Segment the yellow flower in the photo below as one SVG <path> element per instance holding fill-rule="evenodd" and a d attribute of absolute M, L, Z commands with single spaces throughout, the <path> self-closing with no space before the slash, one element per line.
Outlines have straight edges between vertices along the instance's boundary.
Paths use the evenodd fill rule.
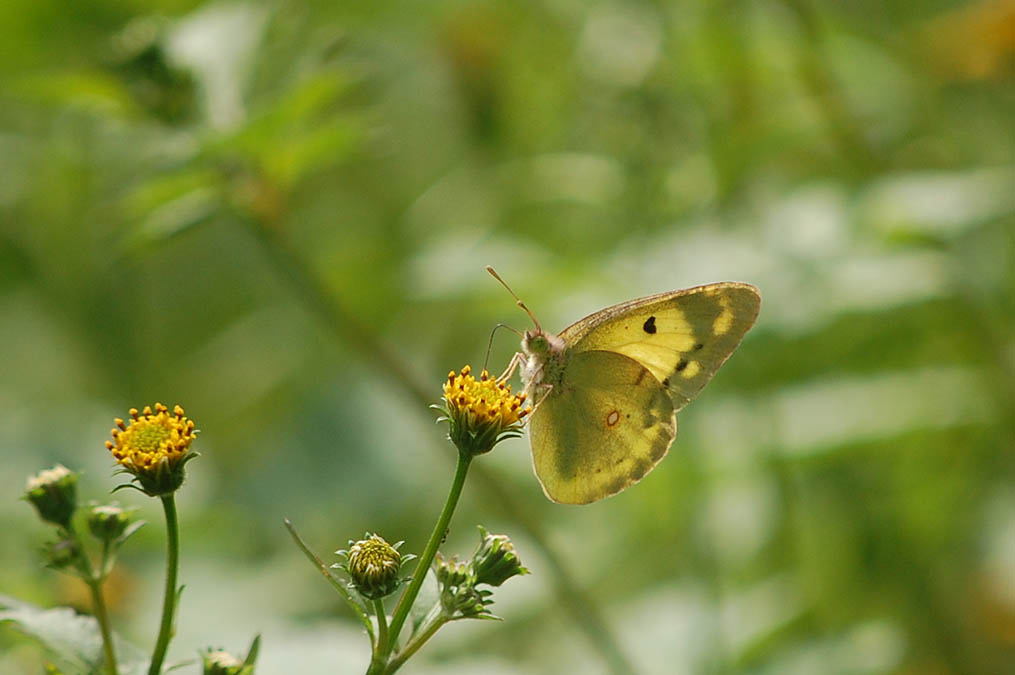
<path fill-rule="evenodd" d="M 512 394 L 510 384 L 492 377 L 484 370 L 478 380 L 472 375 L 470 366 L 466 365 L 459 374 L 451 371 L 443 388 L 445 405 L 442 409 L 450 423 L 449 437 L 460 451 L 473 455 L 485 453 L 492 449 L 496 443 L 505 438 L 518 436 L 525 417 L 531 410 L 525 406 L 525 394 Z"/>
<path fill-rule="evenodd" d="M 165 405 L 156 402 L 154 409 L 147 406 L 140 412 L 136 409 L 130 409 L 130 421 L 126 423 L 121 419 L 116 419 L 116 427 L 111 431 L 113 439 L 105 444 L 125 472 L 132 474 L 143 492 L 152 496 L 159 496 L 171 493 L 180 487 L 184 478 L 184 464 L 197 455 L 189 450 L 197 432 L 193 421 L 184 416 L 184 409 L 177 404 L 171 413 Z"/>

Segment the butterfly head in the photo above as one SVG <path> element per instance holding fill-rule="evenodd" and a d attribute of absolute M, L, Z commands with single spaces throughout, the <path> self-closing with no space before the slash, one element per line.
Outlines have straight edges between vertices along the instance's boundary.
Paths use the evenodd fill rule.
<path fill-rule="evenodd" d="M 550 357 L 564 352 L 565 344 L 562 339 L 539 328 L 524 331 L 521 346 L 523 351 L 529 358 L 544 361 Z"/>
<path fill-rule="evenodd" d="M 521 347 L 525 357 L 521 364 L 521 378 L 526 387 L 526 391 L 530 393 L 545 381 L 546 369 L 547 364 L 559 360 L 566 348 L 564 341 L 558 336 L 548 333 L 538 328 L 524 331 Z"/>

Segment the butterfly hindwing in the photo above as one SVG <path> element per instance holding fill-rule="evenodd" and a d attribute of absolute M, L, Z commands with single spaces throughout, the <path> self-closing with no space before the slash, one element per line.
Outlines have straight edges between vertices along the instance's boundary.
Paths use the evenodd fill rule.
<path fill-rule="evenodd" d="M 676 423 L 673 405 L 667 392 L 655 376 L 636 360 L 615 351 L 586 350 L 568 355 L 556 380 L 533 414 L 529 424 L 534 468 L 547 496 L 556 502 L 576 504 L 590 503 L 616 493 L 641 479 L 664 457 L 676 434 Z"/>
<path fill-rule="evenodd" d="M 756 319 L 760 306 L 760 295 L 754 286 L 742 283 L 724 282 L 646 297 L 606 308 L 570 326 L 560 334 L 572 354 L 601 349 L 627 356 L 644 366 L 666 389 L 677 411 L 696 396 L 735 349 Z"/>

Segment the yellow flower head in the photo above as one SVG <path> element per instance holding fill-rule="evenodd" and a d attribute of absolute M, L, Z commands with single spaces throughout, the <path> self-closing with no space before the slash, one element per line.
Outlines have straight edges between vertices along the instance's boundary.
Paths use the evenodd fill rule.
<path fill-rule="evenodd" d="M 177 404 L 171 413 L 165 405 L 156 402 L 153 409 L 147 406 L 141 411 L 131 408 L 129 422 L 116 418 L 116 427 L 111 430 L 113 439 L 105 444 L 125 472 L 132 474 L 140 484 L 140 489 L 151 496 L 161 496 L 175 491 L 183 483 L 183 465 L 197 455 L 189 450 L 197 432 L 193 421 L 184 416 L 184 409 Z"/>
<path fill-rule="evenodd" d="M 512 394 L 510 384 L 492 377 L 484 370 L 478 380 L 472 375 L 470 366 L 466 365 L 459 374 L 451 371 L 443 388 L 445 404 L 443 410 L 450 423 L 449 437 L 461 451 L 474 455 L 488 452 L 498 442 L 504 438 L 518 436 L 525 417 L 531 410 L 525 406 L 525 394 Z"/>

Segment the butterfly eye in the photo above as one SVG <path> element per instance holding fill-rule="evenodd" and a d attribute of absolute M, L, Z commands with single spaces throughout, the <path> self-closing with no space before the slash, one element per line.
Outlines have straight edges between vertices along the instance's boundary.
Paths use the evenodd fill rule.
<path fill-rule="evenodd" d="M 531 353 L 545 354 L 548 350 L 548 342 L 545 336 L 537 334 L 537 335 L 528 336 L 526 340 L 526 349 Z"/>

